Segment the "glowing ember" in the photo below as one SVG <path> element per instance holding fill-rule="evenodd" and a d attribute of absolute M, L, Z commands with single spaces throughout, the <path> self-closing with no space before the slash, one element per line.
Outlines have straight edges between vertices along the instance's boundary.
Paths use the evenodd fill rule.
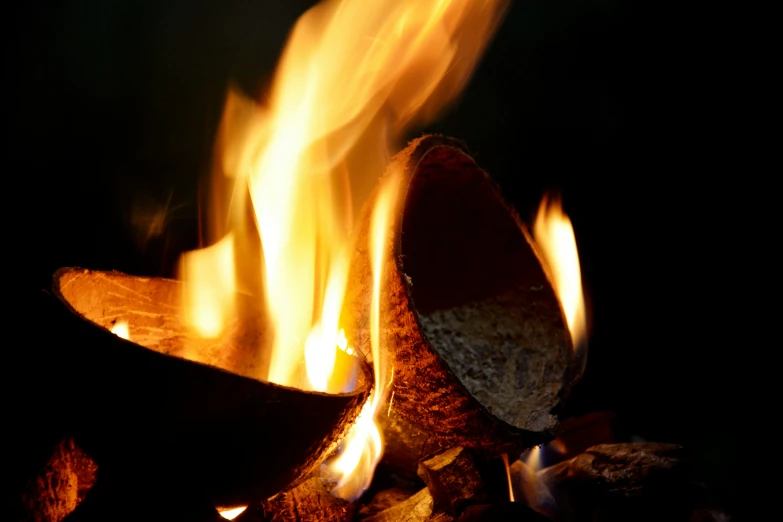
<path fill-rule="evenodd" d="M 570 219 L 563 211 L 560 200 L 546 196 L 542 199 L 533 229 L 534 237 L 550 274 L 554 288 L 562 307 L 571 336 L 574 350 L 585 349 L 587 331 L 584 299 L 581 280 L 581 270 L 576 243 Z"/>
<path fill-rule="evenodd" d="M 232 520 L 238 516 L 246 510 L 247 506 L 238 507 L 229 509 L 219 509 L 218 511 L 221 516 L 222 517 L 229 520 Z"/>
<path fill-rule="evenodd" d="M 127 320 L 118 320 L 111 329 L 112 333 L 126 340 L 130 340 L 129 329 L 129 325 Z"/>
<path fill-rule="evenodd" d="M 253 295 L 264 301 L 269 327 L 258 347 L 267 356 L 268 364 L 257 366 L 257 378 L 303 389 L 333 393 L 349 391 L 355 386 L 361 348 L 341 331 L 343 306 L 353 245 L 354 212 L 369 197 L 374 180 L 385 170 L 391 151 L 412 124 L 426 124 L 461 91 L 506 7 L 506 0 L 326 0 L 305 13 L 295 24 L 263 107 L 233 91 L 229 94 L 217 140 L 218 170 L 214 180 L 208 239 L 213 246 L 183 255 L 180 277 L 187 282 L 184 300 L 185 320 L 195 336 L 211 338 L 233 334 L 227 325 L 240 315 L 236 292 Z M 330 468 L 340 477 L 337 495 L 354 498 L 368 485 L 382 450 L 382 440 L 373 419 L 383 399 L 385 372 L 380 354 L 379 309 L 383 249 L 397 188 L 392 182 L 379 193 L 373 213 L 372 242 L 374 280 L 370 329 L 376 387 Z"/>

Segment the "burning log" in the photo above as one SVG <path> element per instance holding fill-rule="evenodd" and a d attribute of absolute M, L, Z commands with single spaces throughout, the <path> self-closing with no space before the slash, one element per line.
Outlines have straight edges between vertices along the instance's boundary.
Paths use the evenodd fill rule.
<path fill-rule="evenodd" d="M 638 520 L 677 519 L 676 514 L 680 513 L 687 518 L 690 508 L 688 504 L 688 467 L 683 448 L 677 445 L 652 443 L 619 443 L 594 446 L 581 455 L 537 472 L 536 496 L 528 493 L 527 502 L 538 511 L 546 513 L 555 520 L 593 520 L 594 513 L 600 520 L 631 519 Z"/>
<path fill-rule="evenodd" d="M 686 477 L 686 461 L 683 447 L 677 445 L 656 443 L 619 443 L 594 446 L 579 456 L 542 470 L 538 474 L 538 479 L 550 488 L 579 483 L 599 487 L 601 494 L 628 498 L 642 496 L 652 492 L 657 488 L 682 483 Z"/>
<path fill-rule="evenodd" d="M 458 446 L 438 453 L 420 462 L 419 467 L 419 475 L 426 484 L 433 498 L 436 510 L 455 515 L 460 512 L 467 502 L 479 503 L 487 499 L 486 490 L 484 481 L 476 467 L 474 460 L 469 451 Z"/>
<path fill-rule="evenodd" d="M 390 488 L 381 490 L 374 494 L 368 503 L 362 506 L 359 511 L 359 519 L 363 520 L 395 506 L 409 499 L 416 491 L 411 491 L 411 488 L 396 486 Z"/>
<path fill-rule="evenodd" d="M 434 513 L 434 503 L 433 498 L 428 489 L 424 488 L 414 495 L 390 508 L 364 519 L 363 522 L 453 522 L 453 517 L 445 513 Z"/>
<path fill-rule="evenodd" d="M 414 141 L 393 159 L 382 182 L 401 184 L 382 276 L 382 346 L 386 346 L 391 377 L 385 411 L 380 414 L 386 445 L 386 463 L 401 465 L 407 473 L 415 472 L 414 463 L 434 449 L 458 446 L 492 454 L 520 452 L 524 448 L 551 440 L 558 421 L 552 411 L 567 394 L 579 367 L 558 300 L 544 271 L 531 238 L 515 211 L 505 203 L 491 179 L 478 167 L 461 142 L 440 136 L 425 136 Z M 368 242 L 374 196 L 366 203 L 346 301 L 356 314 L 346 332 L 354 340 L 368 337 L 371 277 Z"/>
<path fill-rule="evenodd" d="M 372 380 L 362 375 L 354 392 L 343 394 L 313 393 L 261 381 L 206 364 L 214 361 L 249 374 L 253 368 L 241 354 L 258 345 L 258 339 L 240 335 L 196 346 L 198 354 L 186 353 L 182 347 L 194 345 L 180 319 L 181 283 L 175 281 L 64 267 L 53 276 L 54 299 L 50 327 L 68 340 L 68 369 L 64 376 L 76 396 L 80 397 L 80 407 L 68 421 L 75 439 L 95 460 L 101 469 L 142 468 L 149 474 L 167 474 L 172 481 L 187 482 L 215 506 L 244 505 L 264 499 L 309 476 L 326 456 L 332 453 L 353 422 L 367 398 Z M 121 320 L 128 332 L 110 333 Z M 211 358 L 211 354 L 227 354 L 228 360 Z M 134 343 L 119 336 L 128 333 Z M 256 325 L 249 326 L 244 333 L 252 332 Z"/>

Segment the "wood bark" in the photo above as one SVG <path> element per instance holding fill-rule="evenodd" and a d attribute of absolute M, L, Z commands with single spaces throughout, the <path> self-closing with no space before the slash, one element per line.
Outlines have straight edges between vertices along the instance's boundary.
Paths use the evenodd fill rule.
<path fill-rule="evenodd" d="M 173 481 L 187 481 L 215 505 L 242 505 L 266 498 L 309 476 L 321 461 L 333 451 L 356 418 L 370 391 L 371 379 L 364 373 L 354 392 L 340 395 L 307 392 L 254 379 L 231 371 L 248 374 L 251 366 L 233 367 L 233 360 L 248 361 L 242 353 L 259 345 L 258 339 L 241 335 L 202 345 L 191 343 L 186 328 L 180 323 L 182 285 L 176 281 L 65 267 L 54 274 L 52 307 L 46 325 L 63 339 L 60 349 L 68 352 L 66 377 L 71 391 L 80 398 L 80 407 L 67 421 L 76 441 L 104 468 L 142 468 L 147 473 L 170 474 Z M 128 320 L 132 341 L 123 340 L 109 331 L 117 320 Z"/>
<path fill-rule="evenodd" d="M 467 503 L 480 503 L 487 500 L 487 493 L 485 483 L 470 452 L 464 448 L 454 447 L 437 453 L 421 461 L 419 465 L 419 475 L 427 486 L 433 498 L 436 510 L 454 515 L 458 514 Z"/>
<path fill-rule="evenodd" d="M 440 136 L 425 136 L 413 141 L 393 159 L 378 189 L 364 206 L 346 301 L 355 313 L 345 331 L 356 345 L 367 345 L 372 278 L 369 250 L 373 209 L 381 189 L 396 183 L 399 188 L 394 211 L 387 233 L 381 282 L 381 345 L 386 348 L 387 358 L 376 363 L 384 364 L 391 381 L 386 394 L 386 414 L 380 418 L 386 442 L 386 462 L 414 474 L 418 460 L 430 451 L 460 446 L 481 452 L 519 454 L 523 448 L 551 440 L 557 424 L 555 409 L 568 392 L 578 367 L 562 312 L 527 229 L 485 172 L 480 169 L 461 142 Z"/>
<path fill-rule="evenodd" d="M 313 475 L 299 484 L 260 503 L 259 507 L 249 508 L 234 520 L 238 522 L 295 522 L 315 520 L 325 522 L 347 522 L 353 519 L 355 513 L 356 505 L 332 495 L 320 477 Z"/>
<path fill-rule="evenodd" d="M 426 487 L 414 495 L 390 508 L 364 519 L 363 522 L 453 522 L 453 517 L 445 513 L 438 513 L 434 511 L 434 504 L 432 496 Z"/>
<path fill-rule="evenodd" d="M 60 442 L 36 478 L 31 480 L 22 498 L 23 512 L 22 519 L 37 522 L 60 522 L 83 501 L 95 482 L 97 465 L 75 442 L 72 437 L 68 437 Z"/>
<path fill-rule="evenodd" d="M 576 457 L 539 471 L 536 476 L 535 495 L 528 494 L 527 501 L 537 511 L 547 514 L 552 520 L 661 520 L 687 520 L 693 507 L 688 478 L 689 467 L 684 448 L 677 445 L 653 443 L 619 443 L 594 446 Z"/>
<path fill-rule="evenodd" d="M 602 495 L 625 497 L 643 496 L 652 493 L 657 488 L 686 479 L 687 461 L 684 448 L 678 445 L 657 443 L 617 443 L 596 445 L 574 458 L 544 469 L 537 473 L 538 479 L 550 489 L 571 484 L 581 483 L 588 487 L 598 489 Z"/>

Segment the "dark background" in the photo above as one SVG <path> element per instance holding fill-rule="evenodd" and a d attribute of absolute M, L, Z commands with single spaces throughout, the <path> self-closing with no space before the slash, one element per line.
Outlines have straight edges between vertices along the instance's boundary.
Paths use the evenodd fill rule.
<path fill-rule="evenodd" d="M 705 473 L 733 499 L 736 464 L 733 347 L 722 335 L 726 325 L 718 312 L 723 228 L 732 208 L 720 199 L 721 183 L 712 173 L 724 167 L 726 151 L 720 141 L 721 111 L 713 111 L 718 95 L 702 74 L 708 59 L 700 39 L 677 27 L 678 12 L 632 11 L 619 0 L 515 2 L 461 100 L 429 129 L 464 139 L 523 216 L 532 216 L 545 189 L 559 190 L 575 227 L 594 322 L 588 368 L 570 406 L 572 414 L 601 408 L 616 411 L 629 431 L 648 439 L 686 443 L 695 449 Z M 11 262 L 13 291 L 32 292 L 47 286 L 54 269 L 66 265 L 170 276 L 179 251 L 197 246 L 197 190 L 208 170 L 212 143 L 228 81 L 235 81 L 250 93 L 258 93 L 270 76 L 289 29 L 308 1 L 184 0 L 173 1 L 83 0 L 18 7 L 11 45 L 5 47 L 11 70 L 6 76 L 8 123 L 4 194 L 6 262 Z"/>

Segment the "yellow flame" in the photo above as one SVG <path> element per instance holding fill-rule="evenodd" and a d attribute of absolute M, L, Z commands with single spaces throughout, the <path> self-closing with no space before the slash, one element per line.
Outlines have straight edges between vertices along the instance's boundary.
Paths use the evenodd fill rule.
<path fill-rule="evenodd" d="M 383 449 L 382 438 L 374 417 L 380 410 L 388 385 L 381 387 L 379 383 L 385 383 L 386 365 L 381 346 L 380 311 L 381 294 L 383 289 L 384 257 L 388 250 L 387 245 L 391 238 L 389 233 L 391 220 L 399 190 L 399 173 L 392 173 L 381 186 L 372 214 L 370 236 L 370 261 L 373 281 L 370 317 L 370 336 L 373 361 L 375 387 L 355 423 L 342 444 L 342 453 L 327 464 L 329 475 L 337 478 L 338 483 L 333 492 L 337 496 L 350 500 L 357 498 L 369 485 L 376 467 L 382 455 Z"/>
<path fill-rule="evenodd" d="M 527 505 L 536 511 L 550 518 L 552 514 L 552 507 L 554 504 L 554 499 L 547 485 L 539 478 L 538 473 L 543 467 L 541 452 L 543 447 L 540 445 L 529 450 L 527 457 L 522 459 L 524 465 L 521 477 L 522 483 L 521 489 L 526 501 Z"/>
<path fill-rule="evenodd" d="M 574 350 L 584 347 L 587 335 L 586 312 L 582 286 L 580 262 L 571 221 L 563 211 L 559 198 L 551 199 L 546 194 L 541 202 L 533 229 L 534 238 L 548 268 L 553 281 L 553 285 L 563 310 L 572 339 Z"/>
<path fill-rule="evenodd" d="M 112 333 L 126 340 L 130 340 L 129 328 L 129 324 L 127 320 L 118 320 L 111 329 L 111 333 Z"/>
<path fill-rule="evenodd" d="M 219 509 L 218 511 L 221 516 L 222 517 L 229 520 L 233 520 L 246 510 L 248 506 L 242 506 L 234 508 L 226 509 Z"/>
<path fill-rule="evenodd" d="M 219 336 L 233 312 L 234 304 L 234 295 L 236 290 L 234 268 L 234 249 L 233 236 L 229 234 L 212 246 L 187 253 L 180 259 L 180 277 L 189 283 L 183 286 L 183 303 L 186 314 L 184 319 L 186 324 L 202 337 L 213 338 Z"/>
<path fill-rule="evenodd" d="M 516 502 L 511 475 L 509 461 L 507 453 L 502 453 L 501 458 L 505 469 L 508 488 L 509 500 L 511 502 Z"/>
<path fill-rule="evenodd" d="M 197 336 L 212 338 L 231 334 L 225 329 L 232 318 L 243 317 L 234 295 L 238 292 L 263 300 L 268 327 L 257 348 L 267 355 L 254 376 L 276 383 L 328 393 L 350 391 L 355 380 L 361 346 L 350 347 L 340 327 L 353 243 L 353 209 L 360 208 L 371 193 L 372 184 L 385 169 L 391 150 L 412 124 L 428 124 L 461 91 L 505 9 L 507 0 L 326 0 L 307 11 L 294 25 L 263 107 L 233 91 L 229 93 L 217 139 L 217 156 L 208 227 L 212 246 L 183 256 L 180 277 L 188 283 L 184 302 L 185 320 Z M 367 485 L 382 451 L 381 437 L 373 420 L 385 393 L 378 318 L 383 247 L 396 192 L 393 184 L 378 193 L 372 227 L 373 283 L 371 339 L 376 386 L 334 466 L 343 476 L 338 494 L 351 497 Z"/>

